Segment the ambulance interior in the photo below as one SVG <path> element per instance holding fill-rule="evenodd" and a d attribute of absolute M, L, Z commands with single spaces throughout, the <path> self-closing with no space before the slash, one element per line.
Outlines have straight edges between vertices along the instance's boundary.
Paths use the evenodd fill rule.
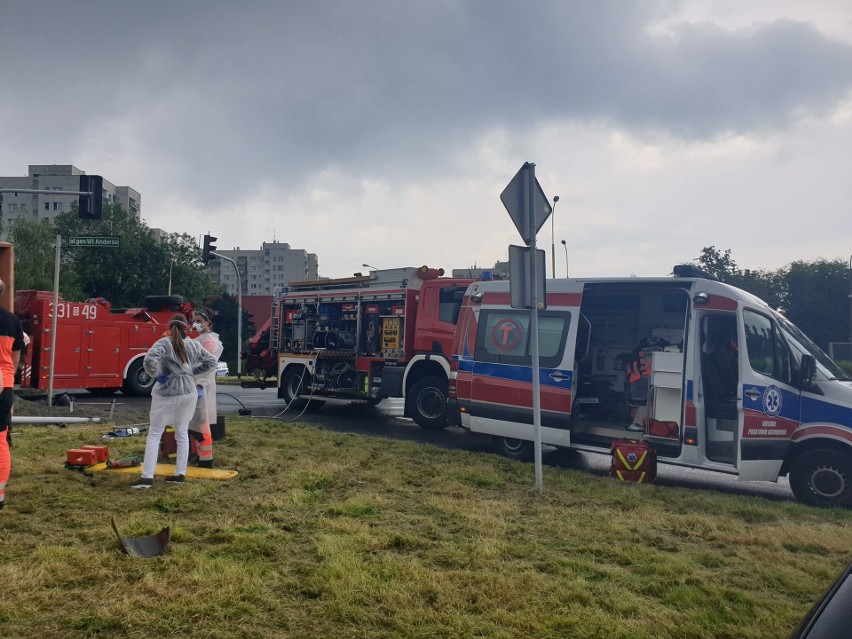
<path fill-rule="evenodd" d="M 575 354 L 572 417 L 572 443 L 602 446 L 621 438 L 648 439 L 651 418 L 677 424 L 665 437 L 653 437 L 659 455 L 677 455 L 680 448 L 683 394 L 684 338 L 689 306 L 688 292 L 680 282 L 622 282 L 589 283 L 584 287 Z M 652 387 L 650 371 L 632 367 L 640 349 L 647 356 L 653 354 L 656 384 Z M 640 374 L 627 374 L 629 367 Z"/>
<path fill-rule="evenodd" d="M 705 449 L 707 457 L 713 461 L 733 464 L 736 460 L 736 435 L 738 431 L 738 415 L 737 394 L 739 383 L 737 320 L 735 313 L 709 312 L 699 314 L 698 322 L 701 345 L 700 358 L 702 395 L 706 433 Z"/>

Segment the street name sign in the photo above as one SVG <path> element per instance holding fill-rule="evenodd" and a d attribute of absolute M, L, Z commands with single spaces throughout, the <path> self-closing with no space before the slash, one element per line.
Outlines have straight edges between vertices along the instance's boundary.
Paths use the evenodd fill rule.
<path fill-rule="evenodd" d="M 120 236 L 70 236 L 68 239 L 68 245 L 72 247 L 95 247 L 116 248 L 120 248 Z"/>

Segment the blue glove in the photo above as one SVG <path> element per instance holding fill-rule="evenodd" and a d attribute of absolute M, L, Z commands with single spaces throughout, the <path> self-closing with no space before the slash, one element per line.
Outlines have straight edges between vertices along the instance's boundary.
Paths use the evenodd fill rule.
<path fill-rule="evenodd" d="M 157 375 L 155 379 L 161 384 L 165 384 L 171 376 L 169 373 L 162 373 L 164 374 Z"/>
<path fill-rule="evenodd" d="M 199 398 L 203 397 L 203 387 L 201 386 L 197 386 L 197 397 Z"/>

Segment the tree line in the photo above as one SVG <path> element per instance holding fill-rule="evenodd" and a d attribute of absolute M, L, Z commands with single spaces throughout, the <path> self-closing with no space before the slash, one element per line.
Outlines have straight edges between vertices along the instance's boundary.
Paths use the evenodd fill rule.
<path fill-rule="evenodd" d="M 35 222 L 18 219 L 7 230 L 7 238 L 15 247 L 15 290 L 53 290 L 54 285 L 56 236 L 61 235 L 59 292 L 65 300 L 74 301 L 103 297 L 116 309 L 144 307 L 145 296 L 173 294 L 199 306 L 209 306 L 215 313 L 214 326 L 225 346 L 223 360 L 235 362 L 237 355 L 237 299 L 226 292 L 224 288 L 210 280 L 201 264 L 199 249 L 195 239 L 185 233 L 164 233 L 157 238 L 146 223 L 116 204 L 104 204 L 101 220 L 81 220 L 74 204 L 71 211 L 58 215 L 55 219 Z M 119 236 L 120 248 L 70 246 L 67 239 L 73 236 Z M 243 314 L 243 337 L 247 339 L 255 332 L 249 314 Z"/>
<path fill-rule="evenodd" d="M 226 346 L 224 359 L 232 361 L 236 358 L 237 300 L 208 278 L 200 261 L 200 252 L 195 239 L 185 233 L 164 233 L 157 238 L 144 221 L 126 212 L 117 204 L 104 205 L 102 220 L 80 220 L 75 208 L 49 221 L 32 222 L 18 219 L 8 230 L 9 241 L 16 246 L 15 289 L 53 290 L 55 256 L 54 244 L 57 233 L 63 238 L 59 288 L 64 299 L 74 301 L 103 297 L 115 308 L 142 307 L 146 296 L 166 294 L 169 290 L 198 305 L 206 304 L 216 312 L 215 325 Z M 732 257 L 730 249 L 721 250 L 710 246 L 703 248 L 696 260 L 698 266 L 720 280 L 754 294 L 781 311 L 823 349 L 828 350 L 829 342 L 849 342 L 852 283 L 849 266 L 842 260 L 799 260 L 774 271 L 741 268 Z M 120 236 L 120 248 L 70 247 L 66 239 L 72 236 Z M 243 318 L 244 336 L 249 338 L 256 330 L 246 313 Z"/>
<path fill-rule="evenodd" d="M 830 342 L 850 342 L 852 303 L 852 282 L 849 264 L 842 260 L 817 259 L 812 261 L 798 260 L 774 271 L 743 269 L 739 267 L 731 255 L 731 249 L 720 251 L 714 246 L 703 248 L 696 260 L 700 267 L 722 281 L 756 295 L 781 312 L 827 352 Z"/>

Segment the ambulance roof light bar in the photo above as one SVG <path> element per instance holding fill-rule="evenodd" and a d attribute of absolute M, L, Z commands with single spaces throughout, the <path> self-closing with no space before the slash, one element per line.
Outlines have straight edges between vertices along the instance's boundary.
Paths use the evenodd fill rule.
<path fill-rule="evenodd" d="M 693 264 L 678 264 L 673 267 L 672 272 L 675 277 L 690 277 L 718 281 L 718 278 L 710 273 L 699 268 Z"/>

